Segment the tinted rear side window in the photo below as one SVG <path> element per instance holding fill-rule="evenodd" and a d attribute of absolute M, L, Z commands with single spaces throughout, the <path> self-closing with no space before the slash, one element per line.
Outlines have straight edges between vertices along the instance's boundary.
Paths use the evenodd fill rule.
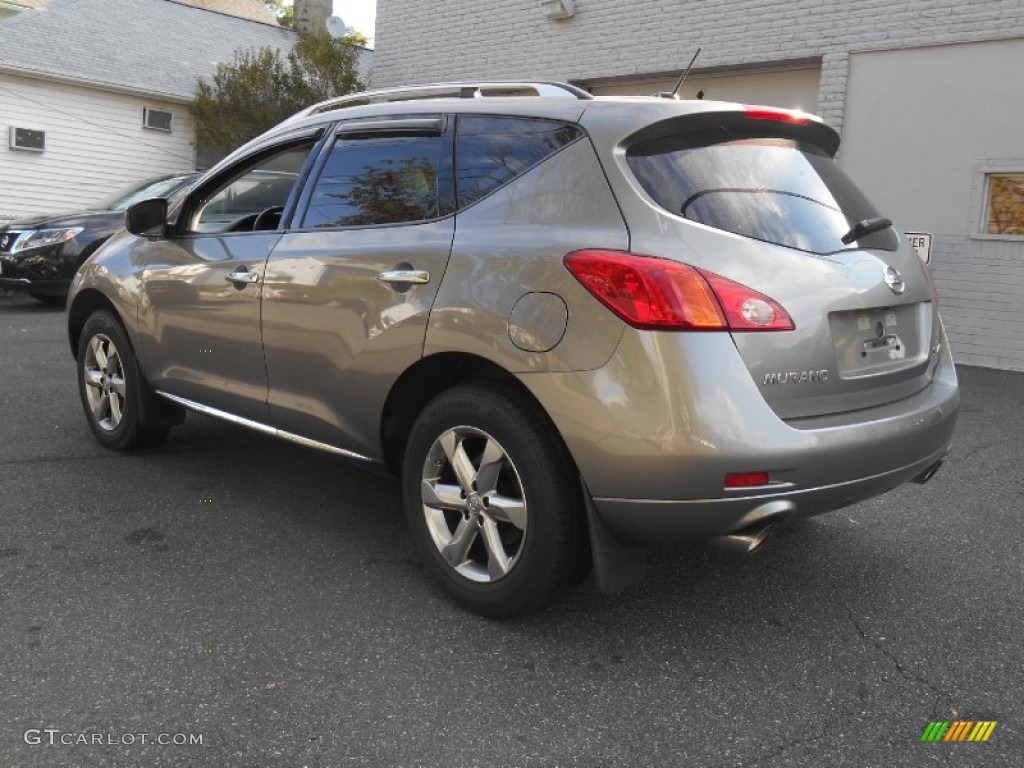
<path fill-rule="evenodd" d="M 737 137 L 716 131 L 649 142 L 631 148 L 627 153 L 628 163 L 641 185 L 659 205 L 675 214 L 706 225 L 759 240 L 819 254 L 854 248 L 896 249 L 899 240 L 890 226 L 845 245 L 841 240 L 856 223 L 882 216 L 824 151 L 810 143 L 784 138 Z"/>
<path fill-rule="evenodd" d="M 532 167 L 582 135 L 578 126 L 547 120 L 506 117 L 461 116 L 458 123 L 456 143 L 458 208 L 464 208 Z"/>
<path fill-rule="evenodd" d="M 441 215 L 438 189 L 439 183 L 444 183 L 440 170 L 445 164 L 442 157 L 444 142 L 439 136 L 383 136 L 347 140 L 339 139 L 333 147 L 313 190 L 308 208 L 302 223 L 303 228 L 336 227 L 405 223 L 434 219 Z"/>

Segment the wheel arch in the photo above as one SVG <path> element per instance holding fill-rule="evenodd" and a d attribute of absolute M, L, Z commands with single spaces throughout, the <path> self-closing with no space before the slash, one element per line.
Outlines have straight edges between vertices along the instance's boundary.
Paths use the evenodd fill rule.
<path fill-rule="evenodd" d="M 479 356 L 458 352 L 441 352 L 422 358 L 404 372 L 393 385 L 387 396 L 382 413 L 380 439 L 384 459 L 389 470 L 397 476 L 401 474 L 402 452 L 416 418 L 429 401 L 445 390 L 460 384 L 488 384 L 513 392 L 541 415 L 574 470 L 579 472 L 565 443 L 546 410 L 529 389 L 515 376 L 497 364 Z"/>
<path fill-rule="evenodd" d="M 68 309 L 68 336 L 72 354 L 77 360 L 79 338 L 86 322 L 93 313 L 100 310 L 109 310 L 125 326 L 123 319 L 112 301 L 101 292 L 95 289 L 85 289 L 76 295 L 71 305 Z"/>

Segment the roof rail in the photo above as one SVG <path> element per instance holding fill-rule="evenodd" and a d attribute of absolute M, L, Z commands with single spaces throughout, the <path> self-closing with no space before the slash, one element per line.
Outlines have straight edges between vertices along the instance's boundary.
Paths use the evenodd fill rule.
<path fill-rule="evenodd" d="M 593 98 L 589 93 L 575 86 L 556 82 L 494 82 L 460 82 L 428 84 L 398 87 L 350 94 L 326 100 L 299 112 L 293 119 L 311 116 L 336 109 L 367 104 L 442 98 L 520 97 L 524 96 L 566 98 L 588 100 Z"/>

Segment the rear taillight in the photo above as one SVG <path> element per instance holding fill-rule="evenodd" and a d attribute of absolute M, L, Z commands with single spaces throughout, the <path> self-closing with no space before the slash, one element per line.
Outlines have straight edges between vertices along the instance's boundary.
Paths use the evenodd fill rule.
<path fill-rule="evenodd" d="M 744 108 L 745 117 L 749 119 L 766 120 L 771 120 L 790 123 L 798 125 L 805 125 L 811 122 L 812 116 L 799 111 L 756 105 L 746 105 Z"/>
<path fill-rule="evenodd" d="M 767 472 L 749 472 L 747 473 L 734 473 L 725 475 L 724 487 L 728 489 L 753 487 L 770 485 L 770 474 Z"/>
<path fill-rule="evenodd" d="M 749 288 L 713 273 L 670 260 L 618 251 L 583 250 L 570 253 L 564 259 L 565 266 L 585 288 L 613 312 L 633 327 L 650 330 L 735 331 L 765 331 L 792 330 L 795 326 L 785 309 L 772 299 Z"/>
<path fill-rule="evenodd" d="M 795 326 L 789 314 L 778 302 L 748 287 L 705 270 L 698 270 L 710 285 L 723 309 L 731 331 L 784 331 L 793 330 Z"/>

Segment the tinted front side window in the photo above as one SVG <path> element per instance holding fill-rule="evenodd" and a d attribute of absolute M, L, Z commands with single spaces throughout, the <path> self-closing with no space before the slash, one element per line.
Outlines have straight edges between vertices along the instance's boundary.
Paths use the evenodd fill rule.
<path fill-rule="evenodd" d="M 354 226 L 405 223 L 433 219 L 441 215 L 438 188 L 441 178 L 443 139 L 437 136 L 381 136 L 337 141 L 314 188 L 302 226 L 308 228 Z"/>
<path fill-rule="evenodd" d="M 529 169 L 550 155 L 582 135 L 578 127 L 553 121 L 505 117 L 461 116 L 458 125 L 456 143 L 458 203 L 460 209 L 474 202 L 513 178 Z"/>
<path fill-rule="evenodd" d="M 275 228 L 304 163 L 312 148 L 312 143 L 305 143 L 282 150 L 230 175 L 201 199 L 192 203 L 196 206 L 189 228 L 189 232 L 210 233 L 250 230 L 260 213 L 275 211 L 272 218 L 264 217 L 262 228 Z"/>
<path fill-rule="evenodd" d="M 898 240 L 891 226 L 875 231 L 845 245 L 841 240 L 857 222 L 880 218 L 879 213 L 826 153 L 814 145 L 790 139 L 729 136 L 726 140 L 716 141 L 721 135 L 679 136 L 640 145 L 628 151 L 628 163 L 639 182 L 658 204 L 675 214 L 709 226 L 761 240 L 822 255 L 849 248 L 896 249 Z"/>

